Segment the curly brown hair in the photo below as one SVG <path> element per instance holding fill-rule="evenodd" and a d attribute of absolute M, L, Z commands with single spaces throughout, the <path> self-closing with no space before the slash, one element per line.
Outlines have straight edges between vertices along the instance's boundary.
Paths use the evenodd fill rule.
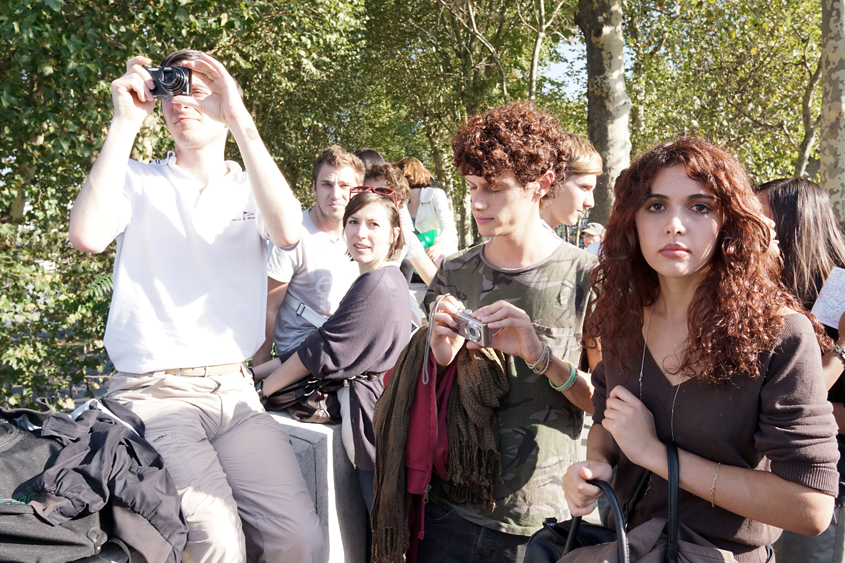
<path fill-rule="evenodd" d="M 400 169 L 395 165 L 391 163 L 385 163 L 383 164 L 373 164 L 367 170 L 364 181 L 365 185 L 368 181 L 383 178 L 388 187 L 394 190 L 400 203 L 400 207 L 403 207 L 405 202 L 410 198 L 410 188 L 407 180 Z"/>
<path fill-rule="evenodd" d="M 683 358 L 677 372 L 710 383 L 724 382 L 740 374 L 758 375 L 758 354 L 772 348 L 784 325 L 781 309 L 787 307 L 806 314 L 797 299 L 787 292 L 779 282 L 780 265 L 777 257 L 769 251 L 770 230 L 761 217 L 761 208 L 744 169 L 729 153 L 714 144 L 694 138 L 684 138 L 660 145 L 647 152 L 622 173 L 615 186 L 615 202 L 607 227 L 600 262 L 593 274 L 594 297 L 590 305 L 588 334 L 601 340 L 604 359 L 619 367 L 641 351 L 642 341 L 643 309 L 654 304 L 659 294 L 658 276 L 641 254 L 635 217 L 650 195 L 653 182 L 662 171 L 674 165 L 683 166 L 688 177 L 705 185 L 720 203 L 723 222 L 705 280 L 697 287 L 688 314 L 688 336 Z M 821 326 L 809 315 L 821 343 L 826 341 Z"/>
<path fill-rule="evenodd" d="M 452 145 L 455 166 L 462 174 L 482 177 L 492 186 L 496 186 L 496 178 L 510 170 L 523 185 L 534 182 L 549 170 L 553 171 L 555 177 L 551 187 L 541 202 L 542 207 L 556 195 L 559 187 L 564 181 L 571 152 L 569 140 L 556 118 L 538 109 L 530 102 L 515 102 L 472 117 L 456 131 Z"/>

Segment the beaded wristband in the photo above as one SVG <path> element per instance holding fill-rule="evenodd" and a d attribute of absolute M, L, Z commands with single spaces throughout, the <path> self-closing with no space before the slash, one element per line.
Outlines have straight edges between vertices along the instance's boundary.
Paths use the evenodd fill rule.
<path fill-rule="evenodd" d="M 541 355 L 538 360 L 532 363 L 525 361 L 526 365 L 535 373 L 540 375 L 545 374 L 551 362 L 551 351 L 548 345 L 543 344 Z M 542 368 L 538 367 L 542 365 Z"/>
<path fill-rule="evenodd" d="M 555 386 L 551 379 L 548 380 L 551 387 L 556 391 L 563 392 L 567 390 L 573 386 L 577 378 L 577 370 L 573 364 L 568 361 L 564 360 L 564 361 L 570 368 L 570 374 L 568 380 L 560 386 Z"/>
<path fill-rule="evenodd" d="M 844 363 L 845 361 L 845 349 L 844 349 L 840 346 L 838 344 L 834 344 L 833 349 L 833 350 L 840 358 Z"/>

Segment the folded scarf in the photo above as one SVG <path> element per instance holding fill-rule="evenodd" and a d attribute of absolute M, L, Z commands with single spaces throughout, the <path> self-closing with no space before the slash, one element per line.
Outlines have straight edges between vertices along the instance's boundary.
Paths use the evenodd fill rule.
<path fill-rule="evenodd" d="M 447 426 L 449 451 L 448 474 L 444 477 L 449 484 L 450 500 L 459 503 L 471 502 L 492 505 L 493 476 L 500 459 L 498 448 L 498 427 L 494 410 L 510 388 L 504 368 L 505 358 L 501 352 L 491 349 L 472 350 L 462 347 L 454 360 L 457 364 L 456 379 L 448 401 Z M 373 561 L 391 563 L 402 560 L 409 546 L 408 520 L 410 504 L 405 463 L 405 457 L 410 412 L 423 366 L 427 331 L 424 325 L 413 337 L 398 359 L 384 393 L 376 405 L 373 421 L 376 443 L 375 499 L 372 514 L 373 540 Z M 435 373 L 428 385 L 435 385 Z"/>

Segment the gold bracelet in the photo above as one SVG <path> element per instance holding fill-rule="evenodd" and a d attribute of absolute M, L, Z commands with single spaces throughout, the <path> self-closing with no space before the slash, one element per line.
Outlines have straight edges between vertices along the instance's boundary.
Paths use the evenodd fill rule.
<path fill-rule="evenodd" d="M 711 507 L 715 507 L 715 498 L 716 484 L 718 476 L 721 463 L 717 463 L 717 464 L 710 492 L 710 497 Z"/>

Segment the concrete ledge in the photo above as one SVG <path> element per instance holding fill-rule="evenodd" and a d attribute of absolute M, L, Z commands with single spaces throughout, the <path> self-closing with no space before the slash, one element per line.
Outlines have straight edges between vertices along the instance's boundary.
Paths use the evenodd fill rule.
<path fill-rule="evenodd" d="M 302 423 L 294 420 L 285 412 L 269 412 L 287 431 L 321 523 L 325 540 L 322 562 L 327 563 L 362 563 L 366 561 L 366 540 L 368 515 L 360 489 L 356 471 L 349 460 L 342 442 L 340 425 L 329 425 Z"/>

